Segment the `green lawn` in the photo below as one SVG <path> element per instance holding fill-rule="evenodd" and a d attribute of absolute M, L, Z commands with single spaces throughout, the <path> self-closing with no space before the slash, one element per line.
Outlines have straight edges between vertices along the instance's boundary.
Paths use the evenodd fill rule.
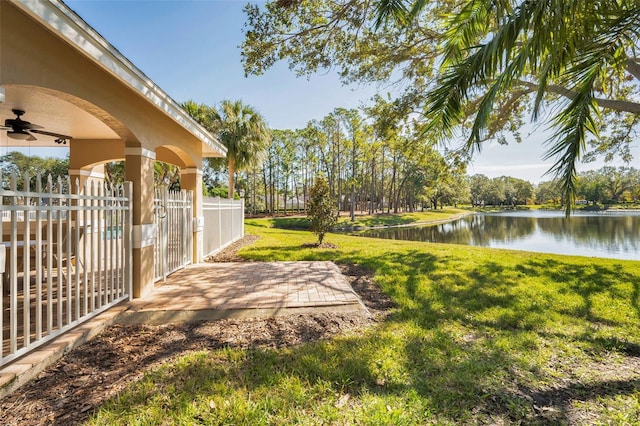
<path fill-rule="evenodd" d="M 640 424 L 640 262 L 562 256 L 451 245 L 382 240 L 334 234 L 325 238 L 338 249 L 302 248 L 316 238 L 309 232 L 273 228 L 269 220 L 249 220 L 245 230 L 261 238 L 241 253 L 253 260 L 326 260 L 359 264 L 371 270 L 378 284 L 399 306 L 386 321 L 361 333 L 283 350 L 254 349 L 248 350 L 230 349 L 189 353 L 148 373 L 127 391 L 112 399 L 95 414 L 90 424 L 274 424 L 359 424 L 382 425 L 446 424 Z"/>
<path fill-rule="evenodd" d="M 458 209 L 454 208 L 447 208 L 439 210 L 427 210 L 423 212 L 418 212 L 395 214 L 355 215 L 355 221 L 351 221 L 349 216 L 341 215 L 335 227 L 337 229 L 360 228 L 373 227 L 406 225 L 425 224 L 444 220 L 448 220 L 466 214 L 470 214 L 469 210 Z M 305 230 L 309 229 L 310 224 L 306 216 L 289 216 L 287 217 L 278 217 L 263 219 L 247 219 L 246 223 L 258 226 L 268 226 L 287 229 L 292 229 Z"/>

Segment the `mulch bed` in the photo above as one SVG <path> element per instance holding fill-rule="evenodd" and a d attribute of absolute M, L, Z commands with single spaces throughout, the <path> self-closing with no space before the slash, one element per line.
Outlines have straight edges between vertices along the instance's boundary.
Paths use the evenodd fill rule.
<path fill-rule="evenodd" d="M 157 326 L 149 325 L 114 325 L 90 341 L 69 353 L 42 373 L 34 380 L 0 402 L 0 424 L 25 426 L 48 424 L 72 425 L 82 423 L 105 401 L 115 396 L 150 370 L 189 351 L 228 347 L 241 348 L 261 347 L 268 348 L 279 348 L 331 338 L 339 334 L 357 331 L 369 327 L 384 318 L 393 306 L 391 300 L 381 292 L 366 269 L 355 265 L 341 265 L 340 268 L 367 307 L 370 315 L 347 313 L 298 314 L 264 319 L 237 319 Z M 236 252 L 240 248 L 255 241 L 256 236 L 248 235 L 207 260 L 214 262 L 243 261 Z"/>

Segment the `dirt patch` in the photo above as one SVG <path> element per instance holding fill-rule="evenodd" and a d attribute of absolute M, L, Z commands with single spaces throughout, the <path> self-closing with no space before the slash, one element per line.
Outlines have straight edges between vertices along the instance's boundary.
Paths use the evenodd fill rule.
<path fill-rule="evenodd" d="M 242 239 L 237 240 L 231 244 L 221 251 L 209 257 L 205 258 L 205 262 L 241 262 L 245 260 L 237 255 L 237 251 L 241 248 L 245 246 L 249 245 L 256 241 L 258 237 L 254 235 L 244 235 Z"/>
<path fill-rule="evenodd" d="M 114 325 L 98 336 L 65 356 L 42 373 L 34 380 L 0 402 L 0 424 L 25 426 L 47 424 L 71 425 L 82 423 L 95 409 L 141 377 L 147 371 L 188 351 L 227 347 L 242 348 L 258 347 L 273 348 L 286 347 L 331 338 L 339 334 L 357 332 L 382 320 L 393 306 L 389 298 L 382 293 L 366 269 L 353 265 L 342 265 L 341 269 L 370 312 L 369 316 L 351 313 L 298 314 L 265 319 L 237 319 L 157 326 L 145 325 Z M 240 248 L 255 241 L 256 237 L 247 235 L 207 261 L 243 261 L 236 252 Z"/>
<path fill-rule="evenodd" d="M 302 245 L 302 247 L 307 248 L 323 248 L 334 249 L 338 248 L 338 246 L 334 244 L 326 242 L 320 243 L 315 242 L 317 243 L 306 243 Z"/>

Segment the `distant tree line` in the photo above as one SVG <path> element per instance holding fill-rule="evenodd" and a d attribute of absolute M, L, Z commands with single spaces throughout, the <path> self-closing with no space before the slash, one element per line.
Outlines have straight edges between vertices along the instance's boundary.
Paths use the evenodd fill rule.
<path fill-rule="evenodd" d="M 445 205 L 469 202 L 469 187 L 464 164 L 455 155 L 445 156 L 435 148 L 433 142 L 423 137 L 412 127 L 412 123 L 395 119 L 390 105 L 379 99 L 377 104 L 363 113 L 359 110 L 338 108 L 320 120 L 313 120 L 302 130 L 274 130 L 263 161 L 244 170 L 238 179 L 237 188 L 243 192 L 249 213 L 303 212 L 309 196 L 309 189 L 316 177 L 322 176 L 326 179 L 331 196 L 336 200 L 336 207 L 353 215 L 357 212 L 367 213 L 413 211 L 429 207 L 436 208 Z"/>
<path fill-rule="evenodd" d="M 252 162 L 250 167 L 236 173 L 235 197 L 244 196 L 248 214 L 303 213 L 307 210 L 311 187 L 316 177 L 324 177 L 336 209 L 346 212 L 387 213 L 441 208 L 446 205 L 470 204 L 475 207 L 491 206 L 512 207 L 530 204 L 564 205 L 563 191 L 558 181 L 550 180 L 535 185 L 525 180 L 507 176 L 491 178 L 481 174 L 465 175 L 464 166 L 449 160 L 418 137 L 395 134 L 393 139 L 385 140 L 376 137 L 372 126 L 363 122 L 356 111 L 338 109 L 321 121 L 313 121 L 303 130 L 273 130 L 262 162 Z M 640 203 L 640 170 L 630 167 L 607 167 L 580 173 L 577 178 L 577 205 Z M 26 175 L 33 189 L 39 172 L 44 186 L 49 173 L 55 179 L 68 175 L 68 159 L 28 156 L 15 151 L 0 157 L 3 186 L 8 189 L 10 176 L 17 176 L 17 189 L 22 189 Z M 225 161 L 206 162 L 203 174 L 203 194 L 224 197 L 228 195 L 228 172 Z M 174 189 L 180 189 L 179 168 L 157 161 L 154 168 L 155 183 Z M 124 182 L 124 162 L 105 164 L 106 180 L 113 184 Z M 340 120 L 350 120 L 351 126 L 345 126 Z"/>
<path fill-rule="evenodd" d="M 6 188 L 10 188 L 10 179 L 15 178 L 16 187 L 19 191 L 25 189 L 25 180 L 28 180 L 28 185 L 31 189 L 35 189 L 38 176 L 40 176 L 40 183 L 42 188 L 46 188 L 48 176 L 51 176 L 53 185 L 56 185 L 57 179 L 66 177 L 68 175 L 69 163 L 68 157 L 63 158 L 31 156 L 15 151 L 0 156 L 0 171 L 2 174 L 2 185 Z"/>
<path fill-rule="evenodd" d="M 600 169 L 583 172 L 578 175 L 576 189 L 576 199 L 578 204 L 613 204 L 640 203 L 640 170 L 630 167 L 615 167 L 607 166 Z M 536 203 L 541 204 L 564 204 L 563 194 L 559 189 L 558 181 L 541 182 L 536 189 Z"/>
<path fill-rule="evenodd" d="M 311 145 L 300 131 L 276 131 L 265 162 L 242 174 L 240 185 L 245 192 L 248 213 L 281 213 L 304 212 L 309 187 L 315 176 L 326 176 L 333 196 L 341 212 L 387 213 L 441 208 L 446 205 L 470 204 L 475 207 L 491 206 L 502 207 L 514 207 L 532 204 L 565 206 L 564 192 L 558 180 L 543 181 L 537 185 L 525 180 L 508 176 L 490 178 L 481 174 L 467 176 L 462 168 L 455 168 L 439 154 L 432 151 L 427 159 L 395 153 L 382 144 L 377 147 L 380 152 L 385 151 L 386 157 L 374 155 L 370 146 L 365 145 L 358 148 L 367 161 L 349 158 L 348 139 L 344 152 L 331 143 L 318 147 Z M 577 174 L 576 205 L 640 203 L 640 170 L 628 167 L 607 167 Z M 316 133 L 326 141 L 326 134 Z"/>
<path fill-rule="evenodd" d="M 472 206 L 476 207 L 488 205 L 499 206 L 514 206 L 529 204 L 533 199 L 535 195 L 535 189 L 533 184 L 524 180 L 512 177 L 504 176 L 491 179 L 484 175 L 480 174 L 475 174 L 469 180 L 471 202 Z"/>
<path fill-rule="evenodd" d="M 471 155 L 485 142 L 523 141 L 526 121 L 547 123 L 552 135 L 546 142 L 546 159 L 551 160 L 551 172 L 558 177 L 554 185 L 562 187 L 567 210 L 580 195 L 577 170 L 580 161 L 596 157 L 631 159 L 631 149 L 640 126 L 640 60 L 637 54 L 639 48 L 640 4 L 636 1 L 493 1 L 473 0 L 451 1 L 397 0 L 317 0 L 313 1 L 270 1 L 263 5 L 250 4 L 246 6 L 247 21 L 242 46 L 242 62 L 246 74 L 259 75 L 282 61 L 297 75 L 314 76 L 318 71 L 335 70 L 344 84 L 377 84 L 393 88 L 393 103 L 407 116 L 412 116 L 423 137 L 438 140 Z"/>
<path fill-rule="evenodd" d="M 309 189 L 316 176 L 325 176 L 338 210 L 353 215 L 357 212 L 378 213 L 413 211 L 429 208 L 435 209 L 447 205 L 470 204 L 474 206 L 514 206 L 530 204 L 544 204 L 565 205 L 561 182 L 554 180 L 535 185 L 525 180 L 507 176 L 492 178 L 482 175 L 467 176 L 465 166 L 465 161 L 454 152 L 442 152 L 436 149 L 434 143 L 415 130 L 412 122 L 400 119 L 392 105 L 378 98 L 374 107 L 361 110 L 337 108 L 321 120 L 311 120 L 303 130 L 273 130 L 262 161 L 256 162 L 238 173 L 237 182 L 238 195 L 245 197 L 248 214 L 304 212 L 309 198 Z M 637 201 L 640 188 L 637 169 L 605 167 L 599 170 L 578 174 L 576 195 L 580 203 L 617 203 Z M 222 166 L 214 173 L 205 173 L 205 182 L 210 191 L 226 179 L 219 177 L 226 172 Z"/>

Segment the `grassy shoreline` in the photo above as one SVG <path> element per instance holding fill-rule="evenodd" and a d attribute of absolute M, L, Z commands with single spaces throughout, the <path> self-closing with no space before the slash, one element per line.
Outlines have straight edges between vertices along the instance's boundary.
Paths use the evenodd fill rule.
<path fill-rule="evenodd" d="M 401 213 L 397 214 L 391 213 L 382 213 L 371 215 L 359 215 L 355 216 L 355 221 L 351 221 L 348 216 L 341 215 L 337 223 L 333 229 L 336 231 L 359 230 L 371 229 L 389 227 L 412 226 L 434 224 L 455 220 L 461 217 L 475 213 L 472 211 L 455 208 L 447 208 L 440 210 L 429 210 L 421 212 Z M 258 226 L 268 226 L 278 228 L 296 230 L 305 230 L 309 229 L 309 223 L 306 216 L 285 216 L 283 217 L 257 218 L 257 219 L 248 218 L 245 222 L 250 225 L 255 224 Z"/>
<path fill-rule="evenodd" d="M 565 212 L 560 206 L 550 206 L 532 205 L 530 206 L 518 206 L 518 208 L 482 207 L 463 206 L 459 208 L 450 207 L 439 210 L 428 210 L 416 212 L 364 214 L 355 215 L 355 220 L 351 221 L 349 216 L 343 212 L 333 230 L 338 232 L 409 226 L 431 225 L 455 220 L 468 215 L 482 213 L 490 213 L 519 210 L 523 211 L 530 210 L 547 210 Z M 271 227 L 296 230 L 309 230 L 309 222 L 306 216 L 300 215 L 260 218 L 247 218 L 246 223 L 261 226 L 267 225 Z M 610 207 L 603 209 L 579 208 L 573 212 L 623 212 L 630 213 L 640 211 L 636 208 L 620 208 Z"/>
<path fill-rule="evenodd" d="M 378 285 L 398 306 L 386 322 L 357 334 L 283 350 L 228 349 L 190 353 L 145 375 L 140 382 L 105 405 L 90 424 L 130 423 L 135 424 L 389 424 L 638 424 L 640 415 L 640 262 L 543 254 L 476 247 L 363 238 L 331 233 L 326 238 L 336 249 L 303 247 L 316 239 L 310 232 L 275 228 L 268 219 L 247 220 L 246 231 L 261 238 L 241 251 L 242 256 L 254 261 L 327 260 L 361 265 L 371 271 Z"/>

